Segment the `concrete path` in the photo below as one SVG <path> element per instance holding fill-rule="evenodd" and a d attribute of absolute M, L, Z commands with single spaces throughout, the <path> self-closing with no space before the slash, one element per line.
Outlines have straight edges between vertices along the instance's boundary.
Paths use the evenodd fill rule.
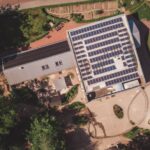
<path fill-rule="evenodd" d="M 54 5 L 61 4 L 70 3 L 77 2 L 88 1 L 86 0 L 31 0 L 33 1 L 24 2 L 20 3 L 20 9 L 25 9 L 38 7 L 45 6 Z"/>

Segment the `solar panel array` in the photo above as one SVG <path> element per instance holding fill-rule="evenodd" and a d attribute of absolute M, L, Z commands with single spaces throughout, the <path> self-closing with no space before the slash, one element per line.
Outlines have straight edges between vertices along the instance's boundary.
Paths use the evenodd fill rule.
<path fill-rule="evenodd" d="M 78 28 L 80 29 L 75 29 L 69 32 L 69 36 L 74 53 L 83 83 L 87 86 L 93 86 L 99 84 L 103 82 L 107 86 L 111 86 L 115 84 L 122 83 L 139 78 L 136 59 L 131 41 L 124 18 L 121 16 L 113 17 L 105 21 L 101 21 L 89 26 Z M 116 65 L 116 60 L 124 66 L 119 69 Z M 88 93 L 88 89 L 87 90 Z"/>

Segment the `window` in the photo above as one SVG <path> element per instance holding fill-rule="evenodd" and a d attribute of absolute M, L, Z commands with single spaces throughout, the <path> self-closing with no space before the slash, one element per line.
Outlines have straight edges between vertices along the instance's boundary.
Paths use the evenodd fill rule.
<path fill-rule="evenodd" d="M 61 60 L 56 62 L 55 63 L 56 66 L 60 66 L 63 65 L 62 61 Z"/>
<path fill-rule="evenodd" d="M 43 65 L 42 67 L 42 71 L 43 70 L 49 69 L 49 65 Z"/>

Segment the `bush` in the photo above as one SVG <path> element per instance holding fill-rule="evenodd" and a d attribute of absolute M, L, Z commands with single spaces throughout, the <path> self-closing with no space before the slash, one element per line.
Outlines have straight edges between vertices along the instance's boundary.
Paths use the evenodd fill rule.
<path fill-rule="evenodd" d="M 87 124 L 89 120 L 88 116 L 84 115 L 77 115 L 73 117 L 73 123 L 77 125 L 86 125 Z"/>
<path fill-rule="evenodd" d="M 74 14 L 76 13 L 72 13 L 71 16 L 72 19 L 76 22 L 80 22 L 84 19 L 84 15 L 83 15 L 80 13 L 76 14 L 78 13 Z"/>
<path fill-rule="evenodd" d="M 71 110 L 74 110 L 79 112 L 80 111 L 84 108 L 85 108 L 85 104 L 84 104 L 80 102 L 75 102 L 71 104 L 67 107 Z"/>
<path fill-rule="evenodd" d="M 130 139 L 133 139 L 141 133 L 143 134 L 148 133 L 150 133 L 150 130 L 146 129 L 143 129 L 138 127 L 134 127 L 132 130 L 124 134 L 124 136 Z"/>
<path fill-rule="evenodd" d="M 113 110 L 115 114 L 119 119 L 123 118 L 124 114 L 123 113 L 123 109 L 118 105 L 114 105 L 113 108 Z"/>
<path fill-rule="evenodd" d="M 96 9 L 95 14 L 99 15 L 97 14 L 102 14 L 103 12 L 103 10 L 97 10 Z"/>
<path fill-rule="evenodd" d="M 78 91 L 78 85 L 74 85 L 68 92 L 65 96 L 62 101 L 62 103 L 67 103 L 77 95 Z"/>

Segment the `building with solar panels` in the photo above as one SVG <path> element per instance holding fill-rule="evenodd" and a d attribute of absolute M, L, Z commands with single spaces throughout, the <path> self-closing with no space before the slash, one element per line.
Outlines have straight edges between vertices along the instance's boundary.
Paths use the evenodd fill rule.
<path fill-rule="evenodd" d="M 82 84 L 88 99 L 91 100 L 105 95 L 135 87 L 140 85 L 141 79 L 145 80 L 144 79 L 143 73 L 141 68 L 133 39 L 130 30 L 126 16 L 124 14 L 116 16 L 110 18 L 99 21 L 95 23 L 84 26 L 68 31 L 68 38 L 69 44 L 74 54 L 75 59 L 79 74 L 83 84 Z"/>

